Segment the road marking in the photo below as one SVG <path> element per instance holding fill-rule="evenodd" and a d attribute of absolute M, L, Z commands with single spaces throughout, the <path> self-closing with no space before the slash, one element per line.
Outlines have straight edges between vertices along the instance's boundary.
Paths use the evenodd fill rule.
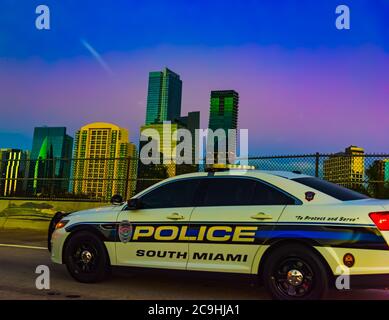
<path fill-rule="evenodd" d="M 8 244 L 1 244 L 0 242 L 0 247 L 6 247 L 23 248 L 30 249 L 43 250 L 47 250 L 47 248 L 46 247 L 32 246 L 24 245 Z"/>

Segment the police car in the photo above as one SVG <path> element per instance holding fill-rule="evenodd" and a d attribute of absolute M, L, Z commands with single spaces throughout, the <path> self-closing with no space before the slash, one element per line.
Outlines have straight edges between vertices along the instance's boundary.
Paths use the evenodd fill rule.
<path fill-rule="evenodd" d="M 72 277 L 81 282 L 89 283 L 101 281 L 109 274 L 111 266 L 123 266 L 249 274 L 257 276 L 275 299 L 320 299 L 340 276 L 349 275 L 352 287 L 361 280 L 377 279 L 382 284 L 389 276 L 389 201 L 372 199 L 353 191 L 311 176 L 290 172 L 243 170 L 215 171 L 187 174 L 167 179 L 152 186 L 138 194 L 127 202 L 122 202 L 120 197 L 113 198 L 114 205 L 56 216 L 53 220 L 49 236 L 52 260 L 56 263 L 65 264 Z"/>

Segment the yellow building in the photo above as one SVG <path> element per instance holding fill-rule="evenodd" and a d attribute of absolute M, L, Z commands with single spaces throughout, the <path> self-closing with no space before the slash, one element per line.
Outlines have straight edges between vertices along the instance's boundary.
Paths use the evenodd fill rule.
<path fill-rule="evenodd" d="M 73 185 L 73 191 L 77 194 L 86 194 L 101 199 L 108 199 L 115 194 L 119 194 L 126 198 L 133 194 L 136 175 L 136 161 L 133 157 L 136 153 L 136 147 L 129 140 L 128 130 L 109 123 L 95 122 L 84 126 L 76 133 L 74 151 L 73 176 L 74 180 Z"/>
<path fill-rule="evenodd" d="M 327 160 L 324 160 L 324 179 L 344 186 L 353 189 L 361 187 L 363 182 L 364 170 L 364 149 L 356 146 L 351 146 L 347 148 L 346 147 L 345 152 L 341 152 L 330 156 Z"/>
<path fill-rule="evenodd" d="M 176 156 L 175 152 L 177 145 L 177 131 L 180 127 L 178 123 L 163 122 L 165 123 L 150 124 L 142 126 L 140 134 L 144 139 L 148 138 L 149 140 L 152 139 L 155 144 L 155 147 L 158 154 L 158 158 L 154 159 L 155 164 L 164 164 L 164 168 L 166 168 L 168 177 L 176 176 L 176 163 L 175 165 Z M 150 141 L 140 141 L 140 151 Z M 142 160 L 140 157 L 140 161 Z"/>

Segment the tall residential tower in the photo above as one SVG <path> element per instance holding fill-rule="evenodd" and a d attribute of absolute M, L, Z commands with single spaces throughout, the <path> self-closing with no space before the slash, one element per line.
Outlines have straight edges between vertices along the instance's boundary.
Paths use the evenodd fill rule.
<path fill-rule="evenodd" d="M 98 122 L 83 126 L 76 134 L 74 152 L 75 161 L 73 167 L 73 174 L 74 180 L 73 187 L 74 193 L 78 194 L 82 193 L 96 198 L 108 200 L 113 194 L 121 194 L 123 198 L 127 198 L 134 192 L 136 173 L 136 163 L 134 157 L 136 153 L 135 146 L 129 142 L 128 131 L 113 124 Z"/>
<path fill-rule="evenodd" d="M 209 136 L 207 143 L 207 157 L 213 157 L 215 162 L 232 162 L 236 155 L 236 137 L 230 142 L 228 138 L 228 130 L 232 129 L 236 130 L 238 126 L 238 117 L 239 95 L 235 90 L 221 90 L 219 91 L 211 91 L 210 103 L 209 126 L 208 126 L 214 133 L 217 129 L 220 133 L 224 133 L 224 137 L 219 136 L 216 134 L 213 136 Z M 221 145 L 225 145 L 226 154 L 221 154 Z"/>

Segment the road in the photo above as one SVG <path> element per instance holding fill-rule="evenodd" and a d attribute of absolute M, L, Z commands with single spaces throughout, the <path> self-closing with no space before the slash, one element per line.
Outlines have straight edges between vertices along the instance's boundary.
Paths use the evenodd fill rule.
<path fill-rule="evenodd" d="M 180 299 L 198 300 L 217 299 L 270 299 L 262 287 L 258 287 L 252 280 L 238 277 L 231 278 L 226 276 L 200 273 L 192 274 L 182 272 L 146 270 L 133 270 L 122 268 L 114 269 L 112 277 L 103 283 L 95 284 L 82 284 L 75 281 L 69 276 L 64 266 L 51 263 L 48 251 L 44 249 L 23 247 L 21 246 L 46 247 L 45 236 L 40 232 L 12 230 L 8 231 L 0 231 L 0 299 L 120 299 L 165 299 L 169 300 Z M 334 291 L 330 293 L 329 299 L 389 299 L 389 290 L 355 290 L 353 291 Z M 38 275 L 34 271 L 38 265 L 47 265 L 50 270 L 50 290 L 38 290 L 35 286 L 35 280 Z"/>

